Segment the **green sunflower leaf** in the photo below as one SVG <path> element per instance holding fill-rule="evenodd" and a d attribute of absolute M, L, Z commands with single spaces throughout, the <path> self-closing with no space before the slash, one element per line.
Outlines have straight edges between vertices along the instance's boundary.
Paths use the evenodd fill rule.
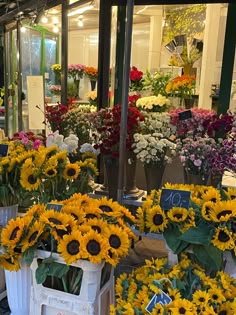
<path fill-rule="evenodd" d="M 214 246 L 210 245 L 209 246 L 199 245 L 193 245 L 193 249 L 192 247 L 193 252 L 198 260 L 202 263 L 207 267 L 207 270 L 211 269 L 212 270 L 220 270 L 223 266 L 223 259 L 222 252 Z"/>
<path fill-rule="evenodd" d="M 57 278 L 61 278 L 69 271 L 69 267 L 68 265 L 55 262 L 53 262 L 53 263 L 49 265 L 48 274 L 50 276 L 56 276 Z"/>
<path fill-rule="evenodd" d="M 30 265 L 33 261 L 35 253 L 35 247 L 30 247 L 24 252 L 23 257 L 23 258 L 26 263 L 26 264 Z"/>
<path fill-rule="evenodd" d="M 37 284 L 41 284 L 45 282 L 46 279 L 48 274 L 49 266 L 43 263 L 41 263 L 36 270 L 35 275 L 36 280 Z"/>
<path fill-rule="evenodd" d="M 197 244 L 208 245 L 210 240 L 211 240 L 211 232 L 207 226 L 204 225 L 200 226 L 199 224 L 199 227 L 192 227 L 189 229 L 179 237 L 181 241 L 182 240 L 192 244 Z"/>
<path fill-rule="evenodd" d="M 163 235 L 169 248 L 176 254 L 178 254 L 183 251 L 183 249 L 187 247 L 188 244 L 184 241 L 180 239 L 181 233 L 176 227 L 176 229 L 172 228 L 169 228 L 164 231 Z"/>

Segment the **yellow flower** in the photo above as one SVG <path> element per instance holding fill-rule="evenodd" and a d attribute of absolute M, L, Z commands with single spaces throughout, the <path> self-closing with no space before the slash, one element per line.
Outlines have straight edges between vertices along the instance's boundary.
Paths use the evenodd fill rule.
<path fill-rule="evenodd" d="M 146 224 L 147 226 L 150 230 L 150 232 L 155 232 L 159 233 L 163 232 L 166 227 L 167 227 L 167 222 L 166 216 L 163 210 L 162 210 L 160 206 L 153 206 L 147 213 L 147 220 Z"/>
<path fill-rule="evenodd" d="M 233 249 L 235 245 L 234 242 L 232 235 L 232 231 L 231 233 L 226 227 L 219 227 L 215 229 L 215 232 L 213 236 L 212 243 L 212 244 L 218 248 L 223 251 Z"/>

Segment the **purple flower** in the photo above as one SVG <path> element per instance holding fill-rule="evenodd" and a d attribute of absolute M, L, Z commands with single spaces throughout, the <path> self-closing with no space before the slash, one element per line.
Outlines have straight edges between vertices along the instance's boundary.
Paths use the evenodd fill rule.
<path fill-rule="evenodd" d="M 198 159 L 193 162 L 195 166 L 200 167 L 202 165 L 202 161 L 199 159 Z"/>

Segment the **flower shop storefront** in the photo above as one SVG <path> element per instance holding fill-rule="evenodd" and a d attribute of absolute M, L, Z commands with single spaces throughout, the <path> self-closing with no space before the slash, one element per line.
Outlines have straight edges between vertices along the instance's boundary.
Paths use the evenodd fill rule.
<path fill-rule="evenodd" d="M 166 43 L 163 48 L 167 53 L 172 73 L 161 67 L 154 67 L 155 54 L 150 55 L 153 62 L 149 69 L 142 69 L 136 61 L 132 43 L 133 11 L 135 6 L 142 5 L 142 1 L 123 3 L 114 16 L 123 23 L 125 38 L 117 38 L 117 48 L 111 45 L 108 26 L 101 22 L 97 65 L 91 66 L 82 62 L 68 62 L 64 46 L 60 48 L 64 54 L 50 62 L 50 73 L 53 81 L 50 88 L 60 100 L 56 104 L 46 100 L 43 116 L 48 130 L 44 135 L 36 130 L 21 130 L 2 140 L 0 144 L 1 155 L 0 160 L 0 271 L 1 281 L 5 277 L 0 293 L 0 299 L 7 295 L 7 301 L 12 315 L 90 315 L 151 314 L 172 315 L 189 314 L 234 315 L 236 311 L 236 221 L 236 188 L 222 185 L 222 177 L 226 171 L 235 176 L 236 166 L 236 111 L 232 108 L 221 113 L 211 109 L 185 104 L 185 99 L 195 100 L 195 91 L 199 85 L 197 66 L 185 67 L 186 48 L 191 52 L 192 63 L 205 58 L 207 42 L 197 38 L 186 47 L 186 36 L 173 34 L 174 38 Z M 142 241 L 149 238 L 159 241 L 149 248 L 149 256 L 140 255 L 138 262 L 130 263 L 130 258 Z M 100 1 L 100 18 L 111 17 L 113 2 Z M 224 9 L 229 7 L 228 15 L 226 20 L 230 21 L 233 7 L 228 5 L 218 7 L 219 18 Z M 86 102 L 79 102 L 84 92 L 82 87 L 86 83 L 89 91 Z M 74 97 L 67 100 L 69 83 L 74 87 Z M 116 50 L 115 74 L 109 64 Z M 157 244 L 164 246 L 163 255 L 154 251 Z M 211 7 L 206 7 L 210 25 Z M 136 181 L 141 170 L 143 174 L 142 181 Z M 195 7 L 198 14 L 205 7 Z M 7 209 L 14 204 L 15 213 Z M 148 5 L 156 5 L 156 1 L 150 1 Z M 124 53 L 118 52 L 119 44 Z M 165 174 L 168 168 L 170 178 Z M 174 177 L 175 172 L 182 177 Z"/>

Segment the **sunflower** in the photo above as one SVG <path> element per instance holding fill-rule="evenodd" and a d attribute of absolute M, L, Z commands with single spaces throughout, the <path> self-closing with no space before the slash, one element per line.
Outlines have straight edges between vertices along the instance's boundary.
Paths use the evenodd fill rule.
<path fill-rule="evenodd" d="M 32 225 L 27 232 L 27 234 L 26 238 L 22 241 L 21 246 L 22 244 L 22 253 L 28 249 L 30 247 L 31 247 L 37 243 L 39 238 L 42 234 L 44 230 L 44 224 L 40 222 L 36 221 Z"/>
<path fill-rule="evenodd" d="M 24 229 L 24 220 L 21 218 L 23 217 L 18 217 L 15 219 L 11 219 L 8 223 L 6 227 L 2 229 L 1 238 L 1 245 L 3 246 L 7 246 L 8 248 L 12 247 L 13 250 L 15 246 L 16 246 L 22 236 Z"/>
<path fill-rule="evenodd" d="M 224 190 L 224 191 L 226 195 L 229 200 L 233 200 L 236 199 L 236 188 L 228 188 Z"/>
<path fill-rule="evenodd" d="M 17 254 L 14 255 L 14 256 L 7 254 L 1 254 L 0 257 L 0 267 L 6 270 L 11 271 L 16 271 L 20 270 L 20 261 L 21 255 Z"/>
<path fill-rule="evenodd" d="M 155 232 L 160 233 L 164 231 L 164 230 L 167 226 L 168 220 L 167 222 L 166 216 L 164 212 L 159 205 L 152 207 L 147 213 L 147 220 L 146 224 L 149 229 L 150 227 L 150 232 Z"/>
<path fill-rule="evenodd" d="M 71 234 L 73 230 L 77 228 L 77 224 L 76 221 L 73 216 L 69 215 L 70 214 L 65 214 L 63 217 L 64 221 L 64 225 L 66 228 L 66 229 L 58 227 L 57 229 L 57 227 L 51 231 L 51 234 L 54 236 L 55 240 L 59 241 L 63 236 L 67 234 Z"/>
<path fill-rule="evenodd" d="M 164 315 L 165 313 L 165 311 L 162 305 L 158 303 L 154 306 L 154 307 L 151 312 L 151 315 Z"/>
<path fill-rule="evenodd" d="M 83 153 L 82 156 L 82 160 L 86 160 L 88 158 L 92 158 L 96 164 L 97 157 L 96 154 L 90 151 L 87 151 Z"/>
<path fill-rule="evenodd" d="M 69 180 L 77 179 L 79 175 L 80 171 L 80 167 L 75 163 L 68 163 L 63 171 L 63 178 Z"/>
<path fill-rule="evenodd" d="M 235 315 L 236 307 L 235 302 L 227 301 L 217 307 L 217 314 L 220 315 Z"/>
<path fill-rule="evenodd" d="M 88 259 L 89 259 L 91 263 L 93 263 L 97 264 L 101 263 L 103 259 L 107 256 L 109 248 L 108 242 L 103 238 L 100 234 L 93 230 L 91 230 L 91 231 L 85 234 L 83 240 L 83 246 L 84 244 L 83 253 L 83 258 Z"/>
<path fill-rule="evenodd" d="M 208 292 L 200 290 L 198 290 L 194 292 L 193 297 L 193 303 L 195 303 L 195 304 L 200 306 L 207 305 L 210 299 L 210 294 L 209 296 Z"/>
<path fill-rule="evenodd" d="M 145 231 L 145 222 L 146 212 L 144 208 L 142 207 L 138 207 L 137 211 L 136 212 L 136 223 L 140 232 L 140 233 L 144 233 Z"/>
<path fill-rule="evenodd" d="M 232 235 L 232 231 L 231 233 L 226 227 L 217 227 L 215 230 L 212 241 L 213 245 L 223 251 L 233 249 L 235 245 L 234 242 Z"/>
<path fill-rule="evenodd" d="M 52 228 L 55 228 L 63 230 L 67 231 L 66 230 L 67 216 L 65 216 L 65 214 L 58 212 L 54 210 L 46 210 L 42 215 L 39 220 L 43 223 L 47 225 Z"/>
<path fill-rule="evenodd" d="M 214 208 L 211 210 L 209 215 L 212 221 L 215 222 L 226 222 L 230 220 L 232 218 L 236 216 L 236 200 L 233 201 L 229 200 L 227 201 L 223 201 L 216 203 Z"/>
<path fill-rule="evenodd" d="M 41 183 L 39 178 L 37 176 L 37 169 L 32 165 L 27 165 L 29 164 L 25 162 L 22 166 L 20 176 L 20 183 L 22 187 L 29 191 L 37 190 L 39 188 L 40 184 Z"/>
<path fill-rule="evenodd" d="M 210 214 L 210 212 L 214 209 L 215 205 L 212 201 L 207 201 L 209 202 L 206 202 L 202 205 L 201 214 L 203 218 L 207 221 L 211 221 Z"/>
<path fill-rule="evenodd" d="M 110 248 L 111 252 L 115 252 L 117 255 L 118 256 L 124 256 L 128 254 L 130 243 L 128 235 L 122 228 L 116 225 L 110 224 L 109 224 L 107 229 L 104 232 L 104 237 L 107 239 L 110 246 Z"/>
<path fill-rule="evenodd" d="M 172 207 L 167 213 L 168 218 L 173 222 L 180 223 L 185 222 L 188 216 L 188 210 L 184 208 L 178 207 Z"/>
<path fill-rule="evenodd" d="M 77 229 L 70 234 L 68 235 L 64 235 L 63 239 L 60 239 L 57 248 L 58 251 L 68 265 L 73 263 L 79 259 L 81 258 L 81 249 L 84 245 L 83 240 L 83 236 Z"/>
<path fill-rule="evenodd" d="M 103 234 L 108 227 L 108 225 L 106 221 L 102 219 L 94 218 L 92 219 L 88 219 L 86 223 L 86 225 L 90 226 L 93 230 L 97 231 L 98 233 L 103 235 Z"/>
<path fill-rule="evenodd" d="M 81 224 L 84 221 L 85 217 L 85 212 L 83 211 L 78 207 L 74 205 L 70 204 L 65 204 L 67 205 L 64 205 L 61 211 L 63 213 L 69 214 L 74 217 L 75 221 L 76 219 L 77 224 Z"/>
<path fill-rule="evenodd" d="M 181 294 L 179 290 L 177 288 L 173 289 L 174 288 L 168 288 L 168 293 L 167 291 L 169 298 L 170 296 L 171 300 L 177 300 L 181 298 Z"/>
<path fill-rule="evenodd" d="M 169 303 L 171 304 L 168 305 L 168 309 L 171 310 L 171 314 L 174 315 L 180 315 L 182 314 L 187 315 L 191 315 L 196 314 L 196 309 L 193 303 L 192 302 L 187 300 L 188 299 L 178 299 L 180 300 L 175 300 Z"/>
<path fill-rule="evenodd" d="M 37 218 L 38 218 L 42 215 L 46 208 L 47 207 L 43 204 L 36 204 L 34 205 L 30 208 L 28 210 L 26 214 L 24 215 L 27 216 L 31 216 Z"/>
<path fill-rule="evenodd" d="M 42 172 L 47 176 L 45 177 L 51 178 L 55 177 L 57 175 L 57 171 L 55 167 L 48 167 Z"/>
<path fill-rule="evenodd" d="M 113 200 L 111 199 L 107 199 L 106 197 L 102 197 L 99 201 L 99 199 L 97 199 L 97 206 L 102 212 L 100 213 L 104 214 L 108 216 L 120 217 L 121 215 L 120 210 L 120 206 L 117 202 L 113 202 Z"/>
<path fill-rule="evenodd" d="M 214 203 L 216 203 L 220 201 L 221 199 L 221 195 L 218 189 L 217 189 L 213 187 L 209 187 L 209 189 L 208 190 L 203 192 L 201 196 L 201 198 L 203 201 L 204 202 L 210 201 Z"/>
<path fill-rule="evenodd" d="M 108 253 L 105 259 L 107 260 L 105 261 L 113 266 L 117 266 L 117 265 L 119 262 L 120 258 L 117 254 L 116 252 L 109 250 L 108 249 Z"/>
<path fill-rule="evenodd" d="M 208 294 L 210 295 L 210 302 L 214 304 L 219 304 L 219 305 L 225 302 L 226 300 L 226 299 L 220 288 L 217 286 L 215 286 L 213 287 L 208 290 Z"/>

